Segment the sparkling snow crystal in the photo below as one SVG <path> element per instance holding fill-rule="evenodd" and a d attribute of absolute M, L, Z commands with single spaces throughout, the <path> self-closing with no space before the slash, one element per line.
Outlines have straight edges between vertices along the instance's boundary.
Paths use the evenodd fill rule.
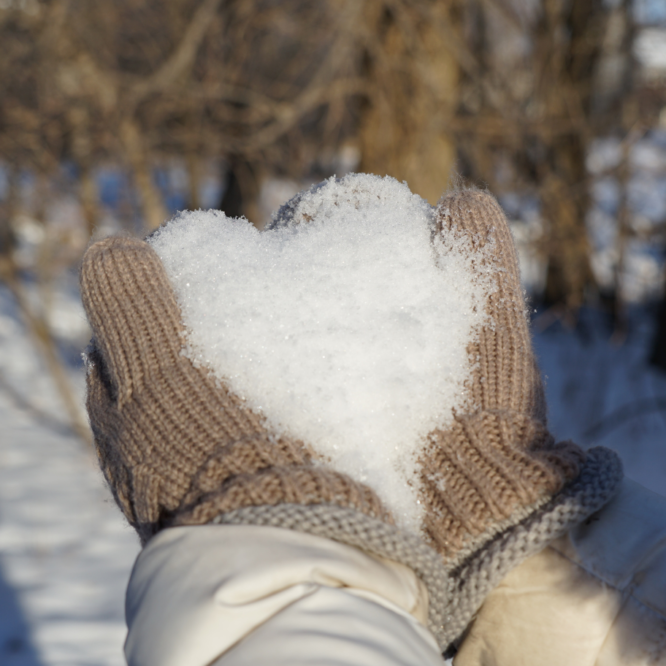
<path fill-rule="evenodd" d="M 269 427 L 307 442 L 337 469 L 373 487 L 403 528 L 419 532 L 421 508 L 418 498 L 417 456 L 430 430 L 448 424 L 453 406 L 460 406 L 469 365 L 466 348 L 476 327 L 482 322 L 487 285 L 471 276 L 470 248 L 451 234 L 434 242 L 433 207 L 393 179 L 367 175 L 352 175 L 320 184 L 283 206 L 267 231 L 260 232 L 244 219 L 230 219 L 218 211 L 182 213 L 150 239 L 163 262 L 175 288 L 189 334 L 185 354 L 196 363 L 207 366 L 266 418 Z"/>

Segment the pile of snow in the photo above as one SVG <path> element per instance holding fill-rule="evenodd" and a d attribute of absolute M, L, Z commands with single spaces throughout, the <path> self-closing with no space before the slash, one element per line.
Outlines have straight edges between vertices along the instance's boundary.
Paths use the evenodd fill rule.
<path fill-rule="evenodd" d="M 285 206 L 268 231 L 259 232 L 244 219 L 230 219 L 218 211 L 181 213 L 150 240 L 163 262 L 176 291 L 188 332 L 186 354 L 197 364 L 207 366 L 264 417 L 273 430 L 307 442 L 335 468 L 374 488 L 403 528 L 417 532 L 421 521 L 416 472 L 418 455 L 426 435 L 436 427 L 445 426 L 464 397 L 463 384 L 470 370 L 466 349 L 476 328 L 482 323 L 490 281 L 473 272 L 474 255 L 466 238 L 435 234 L 432 206 L 393 179 L 354 174 L 318 185 Z"/>

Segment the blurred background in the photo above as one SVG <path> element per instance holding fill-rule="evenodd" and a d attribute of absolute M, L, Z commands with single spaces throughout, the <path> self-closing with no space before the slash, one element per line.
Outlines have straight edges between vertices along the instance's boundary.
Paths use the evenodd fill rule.
<path fill-rule="evenodd" d="M 83 372 L 80 354 L 89 335 L 77 293 L 77 266 L 89 241 L 114 233 L 146 234 L 182 208 L 218 208 L 263 227 L 278 206 L 299 190 L 326 177 L 358 171 L 394 176 L 434 204 L 446 188 L 462 184 L 487 188 L 497 196 L 511 222 L 532 311 L 535 342 L 546 379 L 552 428 L 558 437 L 610 446 L 622 453 L 628 473 L 658 493 L 666 490 L 666 0 L 153 0 L 0 0 L 0 628 L 0 664 L 122 664 L 122 593 L 137 546 L 102 487 L 89 452 L 90 435 L 82 406 Z"/>

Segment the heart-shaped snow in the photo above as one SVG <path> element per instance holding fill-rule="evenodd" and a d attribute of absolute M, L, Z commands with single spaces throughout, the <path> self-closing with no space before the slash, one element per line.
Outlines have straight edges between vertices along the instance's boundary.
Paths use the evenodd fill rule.
<path fill-rule="evenodd" d="M 394 179 L 363 175 L 327 180 L 283 207 L 269 231 L 259 232 L 247 220 L 231 219 L 217 211 L 182 213 L 150 239 L 162 260 L 175 289 L 189 335 L 185 353 L 197 364 L 204 364 L 267 419 L 269 427 L 307 442 L 337 469 L 373 487 L 402 527 L 418 533 L 422 515 L 418 495 L 417 457 L 427 433 L 450 422 L 452 408 L 460 406 L 469 365 L 466 348 L 483 315 L 486 286 L 472 275 L 470 245 L 464 238 L 434 237 L 433 208 Z"/>

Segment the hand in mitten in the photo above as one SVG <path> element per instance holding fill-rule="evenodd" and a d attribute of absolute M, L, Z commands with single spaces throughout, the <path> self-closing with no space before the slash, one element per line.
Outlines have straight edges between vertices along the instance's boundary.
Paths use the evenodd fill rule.
<path fill-rule="evenodd" d="M 556 444 L 546 425 L 546 411 L 542 382 L 532 348 L 515 249 L 504 213 L 490 195 L 477 191 L 461 191 L 445 196 L 436 207 L 436 221 L 441 233 L 463 234 L 482 252 L 486 268 L 490 267 L 494 285 L 486 301 L 487 321 L 469 347 L 470 367 L 465 405 L 458 410 L 450 427 L 430 433 L 423 458 L 422 495 L 426 506 L 425 533 L 444 558 L 455 581 L 449 637 L 458 638 L 485 597 L 508 571 L 605 505 L 617 491 L 622 475 L 621 463 L 614 452 L 600 447 L 585 452 L 570 441 Z"/>
<path fill-rule="evenodd" d="M 84 258 L 81 273 L 82 299 L 94 334 L 89 359 L 87 406 L 101 467 L 123 512 L 144 543 L 159 530 L 172 524 L 205 524 L 222 513 L 245 506 L 326 503 L 353 508 L 374 518 L 388 517 L 373 491 L 330 469 L 313 465 L 311 451 L 302 443 L 283 437 L 275 437 L 266 429 L 261 419 L 204 368 L 197 368 L 183 353 L 183 323 L 173 290 L 158 256 L 146 242 L 127 238 L 110 238 L 91 246 Z"/>
<path fill-rule="evenodd" d="M 81 269 L 81 296 L 94 334 L 88 354 L 87 406 L 100 465 L 116 500 L 131 525 L 136 529 L 144 546 L 162 528 L 213 523 L 266 525 L 298 530 L 356 546 L 372 554 L 406 564 L 421 577 L 430 591 L 429 624 L 435 636 L 441 635 L 448 579 L 435 553 L 414 536 L 398 531 L 373 489 L 332 468 L 307 445 L 294 438 L 272 432 L 261 414 L 251 408 L 205 367 L 196 365 L 183 353 L 186 342 L 181 310 L 162 262 L 148 242 L 126 238 L 108 238 L 88 248 Z"/>

